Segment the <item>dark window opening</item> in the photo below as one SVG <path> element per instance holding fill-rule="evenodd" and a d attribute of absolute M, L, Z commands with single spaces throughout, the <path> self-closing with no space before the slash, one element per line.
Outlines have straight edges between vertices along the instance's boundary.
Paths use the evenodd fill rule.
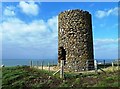
<path fill-rule="evenodd" d="M 66 62 L 66 52 L 64 48 L 65 47 L 59 47 L 58 52 L 58 62 L 60 63 L 61 60 L 65 60 Z"/>

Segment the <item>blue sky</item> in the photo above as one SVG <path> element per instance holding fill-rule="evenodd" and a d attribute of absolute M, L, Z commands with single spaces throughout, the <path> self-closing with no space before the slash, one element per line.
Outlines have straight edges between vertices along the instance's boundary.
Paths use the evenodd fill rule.
<path fill-rule="evenodd" d="M 66 3 L 60 2 L 27 2 L 22 1 L 18 2 L 11 2 L 7 3 L 7 2 L 2 3 L 2 21 L 0 21 L 0 34 L 2 37 L 2 48 L 2 55 L 3 59 L 57 59 L 58 40 L 58 36 L 57 21 L 58 23 L 57 17 L 60 12 L 65 10 L 72 9 L 80 9 L 89 11 L 92 15 L 92 26 L 93 30 L 94 50 L 94 57 L 97 59 L 113 59 L 118 58 L 118 7 L 118 3 L 99 2 L 93 3 L 95 2 L 75 2 L 77 3 L 70 2 L 72 3 L 64 2 Z"/>

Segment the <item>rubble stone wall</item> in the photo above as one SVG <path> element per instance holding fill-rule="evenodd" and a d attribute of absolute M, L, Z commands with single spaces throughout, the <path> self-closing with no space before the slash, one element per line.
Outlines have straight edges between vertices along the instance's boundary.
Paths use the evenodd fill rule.
<path fill-rule="evenodd" d="M 94 61 L 93 48 L 93 42 L 92 31 L 92 27 L 91 14 L 89 14 L 89 12 L 77 9 L 75 10 L 71 10 L 65 11 L 60 13 L 58 17 L 58 50 L 61 46 L 62 47 L 65 49 L 66 55 L 66 68 L 70 70 L 74 70 L 78 71 L 82 70 L 83 66 L 84 68 L 86 64 L 86 60 L 89 60 L 93 62 L 88 64 L 90 65 L 87 66 L 92 66 L 92 67 L 94 66 L 93 59 Z M 58 53 L 58 61 L 60 64 L 60 59 L 59 50 Z"/>

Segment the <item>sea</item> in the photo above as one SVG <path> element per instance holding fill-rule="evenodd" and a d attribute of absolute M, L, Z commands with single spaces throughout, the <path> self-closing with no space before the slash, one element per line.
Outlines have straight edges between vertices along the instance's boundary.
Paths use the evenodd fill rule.
<path fill-rule="evenodd" d="M 32 60 L 28 59 L 3 59 L 2 61 L 2 65 L 9 66 L 19 66 L 17 65 L 21 66 L 25 65 L 30 66 L 31 60 L 33 65 L 37 65 L 38 62 L 38 65 L 41 65 L 42 62 L 44 66 L 48 65 L 48 63 L 51 65 L 56 65 L 57 63 L 57 59 L 38 59 L 40 60 L 36 59 Z M 116 59 L 94 59 L 97 60 L 98 63 L 104 63 L 105 60 L 105 63 L 111 63 L 116 61 Z"/>
<path fill-rule="evenodd" d="M 26 65 L 26 66 L 30 66 L 31 60 L 33 65 L 37 65 L 37 62 L 40 66 L 41 64 L 42 62 L 44 66 L 45 64 L 45 66 L 49 64 L 48 63 L 51 65 L 56 65 L 57 63 L 57 59 L 38 59 L 40 60 L 36 59 L 37 60 L 33 59 L 35 60 L 25 59 L 3 59 L 2 61 L 2 65 L 9 66 L 19 66 L 17 65 L 21 66 Z"/>

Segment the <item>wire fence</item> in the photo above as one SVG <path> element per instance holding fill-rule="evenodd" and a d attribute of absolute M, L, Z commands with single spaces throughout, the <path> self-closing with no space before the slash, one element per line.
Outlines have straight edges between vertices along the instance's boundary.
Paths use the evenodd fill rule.
<path fill-rule="evenodd" d="M 17 64 L 15 65 L 16 62 L 14 61 L 13 66 L 30 66 L 30 68 L 36 68 L 42 70 L 47 70 L 49 72 L 54 72 L 53 75 L 56 75 L 59 71 L 60 73 L 60 78 L 64 78 L 65 74 L 64 76 L 64 72 L 71 72 L 72 69 L 72 72 L 81 72 L 79 73 L 83 72 L 87 72 L 85 73 L 91 72 L 88 70 L 92 70 L 90 71 L 97 73 L 100 71 L 105 72 L 103 73 L 107 73 L 103 70 L 108 67 L 112 67 L 113 72 L 114 71 L 116 66 L 118 67 L 120 62 L 120 60 L 113 60 L 108 62 L 107 60 L 99 60 L 95 59 L 93 60 L 88 60 L 84 61 L 83 65 L 82 66 L 78 65 L 82 62 L 80 61 L 75 61 L 70 63 L 72 64 L 68 64 L 63 61 L 65 60 L 61 60 L 61 64 L 59 65 L 60 64 L 56 62 L 58 61 L 53 60 L 49 61 L 42 60 L 44 61 L 38 60 L 31 60 L 23 61 L 21 60 L 17 61 Z M 5 64 L 4 68 L 6 66 Z"/>
<path fill-rule="evenodd" d="M 82 71 L 95 70 L 95 72 L 100 69 L 109 67 L 113 66 L 111 67 L 118 66 L 119 66 L 120 61 L 118 60 L 112 60 L 108 62 L 109 61 L 103 60 L 99 60 L 95 59 L 94 61 L 92 60 L 93 61 L 87 60 L 82 68 L 80 65 L 79 67 L 75 65 L 79 65 L 79 64 L 78 60 L 77 62 L 75 61 L 70 65 L 72 65 L 71 68 L 73 71 L 78 72 Z M 29 64 L 30 64 L 30 67 L 33 67 L 38 68 L 43 70 L 43 69 L 51 71 L 58 71 L 56 70 L 60 69 L 60 64 L 59 66 L 56 62 L 52 61 L 47 62 L 41 61 L 33 61 L 31 60 Z M 68 67 L 67 65 L 67 68 L 65 64 L 64 67 L 66 70 Z M 56 67 L 57 65 L 57 68 L 56 69 L 52 67 Z M 78 71 L 79 70 L 81 71 Z"/>
<path fill-rule="evenodd" d="M 55 60 L 56 59 L 52 60 L 53 59 L 49 60 L 37 60 L 33 59 L 35 60 L 5 60 L 1 61 L 3 62 L 2 64 L 6 66 L 22 66 L 24 65 L 32 67 L 36 67 L 40 69 L 46 69 L 51 71 L 55 71 L 59 69 L 60 65 L 58 67 L 57 59 Z M 101 68 L 106 68 L 112 66 L 119 66 L 120 60 L 106 59 L 108 60 L 102 59 L 94 59 L 94 62 L 93 62 L 89 60 L 86 61 L 84 65 L 83 63 L 83 67 L 79 66 L 76 66 L 80 64 L 80 61 L 73 61 L 70 65 L 72 66 L 68 66 L 66 67 L 66 64 L 65 67 L 66 68 L 71 68 L 73 71 L 78 72 L 80 72 L 76 70 L 84 71 L 93 70 L 97 70 Z M 58 68 L 53 68 L 53 67 L 57 67 Z"/>

